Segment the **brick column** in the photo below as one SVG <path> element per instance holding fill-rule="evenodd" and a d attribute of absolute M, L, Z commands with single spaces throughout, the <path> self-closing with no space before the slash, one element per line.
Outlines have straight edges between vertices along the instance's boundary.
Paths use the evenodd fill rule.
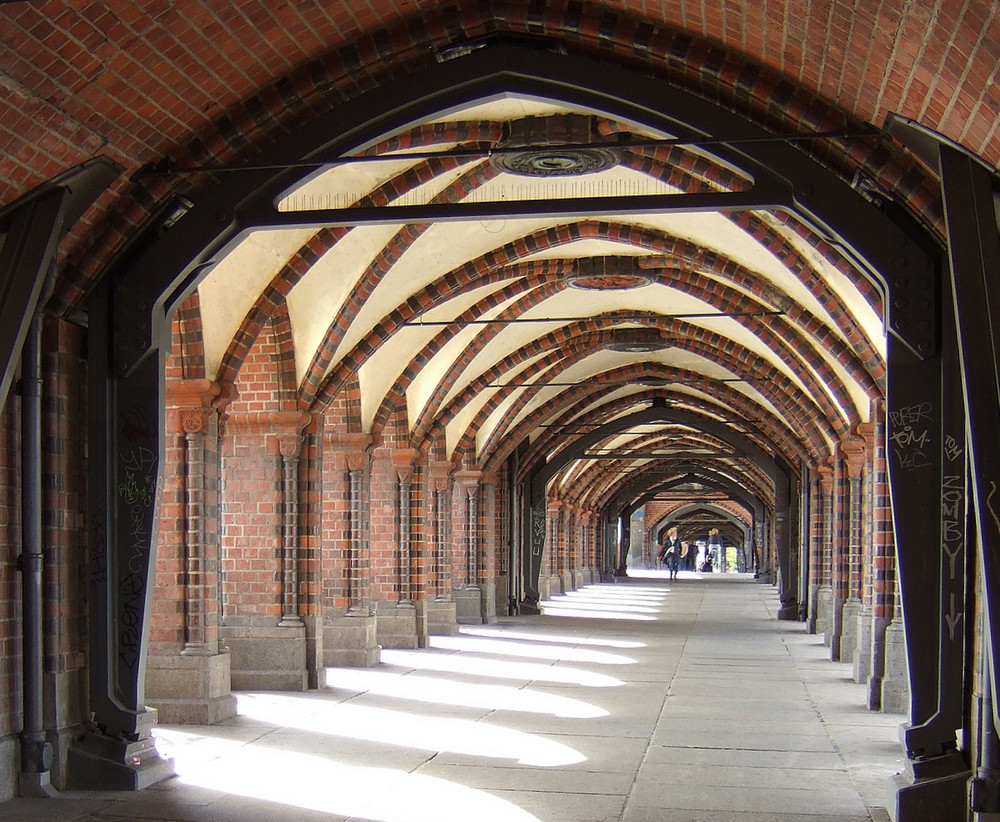
<path fill-rule="evenodd" d="M 445 459 L 429 462 L 427 473 L 427 490 L 426 495 L 427 516 L 426 536 L 429 565 L 429 581 L 427 610 L 428 632 L 433 635 L 450 635 L 458 632 L 456 609 L 456 604 L 452 596 L 451 550 L 451 463 Z"/>
<path fill-rule="evenodd" d="M 829 636 L 830 655 L 832 661 L 840 661 L 840 647 L 843 630 L 843 608 L 847 598 L 849 577 L 848 550 L 850 506 L 849 485 L 846 463 L 839 443 L 832 464 L 834 474 L 833 497 L 833 512 L 831 526 L 831 580 L 832 592 L 831 625 Z"/>
<path fill-rule="evenodd" d="M 480 483 L 482 472 L 473 468 L 456 472 L 454 479 L 453 547 L 455 556 L 460 558 L 464 584 L 453 588 L 453 597 L 456 603 L 456 616 L 459 624 L 481 624 L 483 620 L 483 589 L 481 584 L 480 531 L 480 515 L 479 511 L 481 490 Z"/>
<path fill-rule="evenodd" d="M 817 531 L 818 555 L 816 566 L 818 570 L 819 582 L 817 593 L 817 611 L 816 632 L 824 636 L 824 643 L 828 645 L 832 623 L 833 594 L 832 583 L 832 563 L 833 559 L 832 536 L 834 476 L 832 468 L 828 466 L 819 466 L 816 470 L 818 476 L 817 511 Z"/>
<path fill-rule="evenodd" d="M 385 648 L 416 648 L 426 643 L 426 630 L 418 630 L 417 612 L 412 599 L 411 484 L 414 462 L 418 452 L 411 448 L 392 448 L 380 447 L 373 453 L 370 507 L 372 552 L 376 558 L 372 571 L 377 593 L 373 600 L 378 644 Z"/>
<path fill-rule="evenodd" d="M 160 554 L 157 559 L 158 584 L 155 589 L 150 649 L 146 673 L 146 702 L 157 710 L 160 722 L 210 724 L 236 715 L 235 699 L 231 693 L 231 656 L 221 634 L 220 557 L 218 490 L 219 468 L 218 404 L 221 386 L 208 380 L 168 380 L 167 389 L 165 488 L 161 502 Z"/>
<path fill-rule="evenodd" d="M 239 690 L 306 690 L 311 679 L 307 663 L 307 644 L 318 639 L 308 636 L 298 608 L 299 548 L 298 509 L 298 460 L 304 431 L 312 419 L 305 411 L 243 411 L 226 416 L 225 485 L 223 499 L 226 508 L 224 542 L 224 603 L 223 635 L 232 652 L 232 686 Z M 312 621 L 310 627 L 314 633 L 319 627 Z"/>
<path fill-rule="evenodd" d="M 298 480 L 299 458 L 302 442 L 302 434 L 284 434 L 279 437 L 279 451 L 282 461 L 282 615 L 279 627 L 290 627 L 303 625 L 299 609 L 299 535 L 298 524 L 299 502 L 299 484 Z"/>
<path fill-rule="evenodd" d="M 366 667 L 379 663 L 379 648 L 376 638 L 376 620 L 371 603 L 369 564 L 367 480 L 371 435 L 326 430 L 323 440 L 323 493 L 322 562 L 324 577 L 323 630 L 323 657 L 325 665 Z"/>
<path fill-rule="evenodd" d="M 862 483 L 864 470 L 868 456 L 865 440 L 860 435 L 844 439 L 841 443 L 841 451 L 844 457 L 847 490 L 846 543 L 845 548 L 847 557 L 846 594 L 842 614 L 842 627 L 839 658 L 843 662 L 854 664 L 856 651 L 859 644 L 859 621 L 863 605 L 861 597 L 864 573 L 862 536 L 863 530 L 863 502 Z"/>
<path fill-rule="evenodd" d="M 479 538 L 478 567 L 478 583 L 482 592 L 481 601 L 481 618 L 484 623 L 496 622 L 498 607 L 505 608 L 506 590 L 498 586 L 498 564 L 497 560 L 500 517 L 497 512 L 498 480 L 496 473 L 483 470 L 479 482 L 478 526 L 476 532 Z"/>
<path fill-rule="evenodd" d="M 809 493 L 809 511 L 808 524 L 809 556 L 808 607 L 806 633 L 815 634 L 818 628 L 818 591 L 822 581 L 821 555 L 822 496 L 823 492 L 819 472 L 815 466 L 811 466 L 808 471 Z"/>
<path fill-rule="evenodd" d="M 858 559 L 858 578 L 854 580 L 855 594 L 861 603 L 857 618 L 856 643 L 852 660 L 853 664 L 855 681 L 861 683 L 866 682 L 872 670 L 873 658 L 872 565 L 876 514 L 874 504 L 873 481 L 874 437 L 875 423 L 865 423 L 857 425 L 854 433 L 863 441 L 864 459 L 861 471 L 859 513 L 860 549 Z"/>
<path fill-rule="evenodd" d="M 872 665 L 867 684 L 867 705 L 872 711 L 882 708 L 882 684 L 886 669 L 886 633 L 893 619 L 896 604 L 895 595 L 896 568 L 891 505 L 888 482 L 885 431 L 885 403 L 881 399 L 873 404 L 872 418 L 873 422 L 871 476 L 872 540 L 871 597 L 872 627 Z"/>

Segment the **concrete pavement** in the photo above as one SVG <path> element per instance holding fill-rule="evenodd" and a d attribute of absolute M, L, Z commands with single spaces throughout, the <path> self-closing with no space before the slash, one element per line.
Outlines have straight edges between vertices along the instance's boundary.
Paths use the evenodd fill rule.
<path fill-rule="evenodd" d="M 590 587 L 546 601 L 541 616 L 502 619 L 495 625 L 467 626 L 455 637 L 433 637 L 431 647 L 416 651 L 384 650 L 382 664 L 370 669 L 330 668 L 326 690 L 303 693 L 239 693 L 239 717 L 216 726 L 159 726 L 157 747 L 175 758 L 178 776 L 138 793 L 69 792 L 48 800 L 16 800 L 0 805 L 0 822 L 69 822 L 73 820 L 170 820 L 179 822 L 331 822 L 335 820 L 517 822 L 847 822 L 887 821 L 888 778 L 903 766 L 896 730 L 903 716 L 872 713 L 864 708 L 865 687 L 850 680 L 850 665 L 829 662 L 829 650 L 800 623 L 778 622 L 776 589 L 741 575 L 685 574 L 672 583 L 659 571 L 645 577 Z"/>

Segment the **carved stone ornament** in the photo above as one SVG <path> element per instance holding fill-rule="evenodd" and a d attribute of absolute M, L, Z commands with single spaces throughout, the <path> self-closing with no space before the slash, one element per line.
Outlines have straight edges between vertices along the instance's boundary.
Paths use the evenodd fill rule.
<path fill-rule="evenodd" d="M 286 434 L 278 436 L 278 442 L 279 452 L 282 457 L 290 458 L 299 456 L 304 437 L 300 435 Z"/>
<path fill-rule="evenodd" d="M 188 408 L 180 410 L 180 416 L 182 429 L 187 434 L 203 434 L 207 432 L 210 418 L 214 412 L 211 408 L 198 407 L 196 408 Z"/>

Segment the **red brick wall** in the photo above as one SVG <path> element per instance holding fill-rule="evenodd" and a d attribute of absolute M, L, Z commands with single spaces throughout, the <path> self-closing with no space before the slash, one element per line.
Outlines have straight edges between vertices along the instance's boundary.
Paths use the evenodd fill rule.
<path fill-rule="evenodd" d="M 370 509 L 370 555 L 372 579 L 372 600 L 395 601 L 399 598 L 398 547 L 397 529 L 398 525 L 398 485 L 396 469 L 392 461 L 392 448 L 375 448 L 373 455 L 369 491 Z"/>
<path fill-rule="evenodd" d="M 239 396 L 228 407 L 223 429 L 220 503 L 223 609 L 224 619 L 255 616 L 281 617 L 282 603 L 281 574 L 282 518 L 282 462 L 275 437 L 269 434 L 267 413 L 280 410 L 280 387 L 276 364 L 277 360 L 273 334 L 268 326 L 262 332 L 248 356 L 235 384 Z"/>
<path fill-rule="evenodd" d="M 222 466 L 224 478 L 221 491 L 223 618 L 246 616 L 273 616 L 280 619 L 282 609 L 281 572 L 281 544 L 282 522 L 281 495 L 282 472 L 280 456 L 269 448 L 268 436 L 257 433 L 232 434 L 227 432 L 223 440 Z"/>
<path fill-rule="evenodd" d="M 85 590 L 87 532 L 85 527 L 87 414 L 84 400 L 86 329 L 65 322 L 53 320 L 46 323 L 43 341 L 42 471 L 44 570 L 43 577 L 44 617 L 44 669 L 47 674 L 59 674 L 83 668 L 85 662 L 87 605 Z M 59 716 L 59 722 L 66 724 L 83 720 L 84 716 L 78 713 L 72 716 Z"/>

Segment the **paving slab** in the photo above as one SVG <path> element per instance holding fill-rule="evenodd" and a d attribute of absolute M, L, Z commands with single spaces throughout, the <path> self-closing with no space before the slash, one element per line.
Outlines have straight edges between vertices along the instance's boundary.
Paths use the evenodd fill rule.
<path fill-rule="evenodd" d="M 462 627 L 456 636 L 432 637 L 428 649 L 386 651 L 377 667 L 330 669 L 326 688 L 304 693 L 238 693 L 239 716 L 215 726 L 159 726 L 157 745 L 176 760 L 177 776 L 137 793 L 76 791 L 51 800 L 16 799 L 0 805 L 0 822 L 118 822 L 123 819 L 181 822 L 533 822 L 885 822 L 889 778 L 904 764 L 897 729 L 903 717 L 866 711 L 864 685 L 853 682 L 851 666 L 829 660 L 829 649 L 799 623 L 777 622 L 777 591 L 744 575 L 685 575 L 671 584 L 653 571 L 643 577 L 592 586 L 544 602 L 541 616 L 499 618 L 495 624 Z"/>

